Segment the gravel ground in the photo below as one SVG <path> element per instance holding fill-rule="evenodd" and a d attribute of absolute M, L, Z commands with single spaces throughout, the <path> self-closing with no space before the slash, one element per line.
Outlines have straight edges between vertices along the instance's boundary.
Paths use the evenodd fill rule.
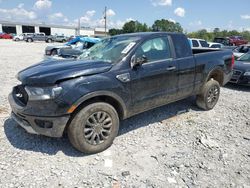
<path fill-rule="evenodd" d="M 0 187 L 112 187 L 116 188 L 123 187 L 250 187 L 250 88 L 231 85 L 222 88 L 220 100 L 214 110 L 208 111 L 201 111 L 195 106 L 193 97 L 141 114 L 122 122 L 119 135 L 109 149 L 96 155 L 84 155 L 72 148 L 67 138 L 55 139 L 28 134 L 9 117 L 10 109 L 7 100 L 7 96 L 13 86 L 18 83 L 15 76 L 18 71 L 28 66 L 38 62 L 43 58 L 44 49 L 47 44 L 43 43 L 27 43 L 21 42 L 17 43 L 5 40 L 0 40 L 0 86 L 1 90 L 0 97 Z"/>

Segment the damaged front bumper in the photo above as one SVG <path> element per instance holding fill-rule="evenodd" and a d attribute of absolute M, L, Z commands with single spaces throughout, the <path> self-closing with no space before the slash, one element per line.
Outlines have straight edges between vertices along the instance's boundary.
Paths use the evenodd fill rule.
<path fill-rule="evenodd" d="M 12 94 L 10 94 L 8 98 L 9 100 L 10 105 L 12 109 L 11 117 L 23 128 L 29 133 L 34 134 L 44 135 L 50 137 L 62 137 L 63 133 L 68 121 L 69 121 L 70 115 L 59 116 L 55 117 L 44 117 L 29 115 L 23 113 L 23 110 L 25 107 L 19 105 L 14 99 Z"/>

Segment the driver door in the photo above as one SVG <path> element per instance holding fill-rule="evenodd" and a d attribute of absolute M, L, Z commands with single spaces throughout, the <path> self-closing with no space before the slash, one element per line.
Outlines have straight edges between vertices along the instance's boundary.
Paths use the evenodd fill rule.
<path fill-rule="evenodd" d="M 172 57 L 168 37 L 163 35 L 163 37 L 153 38 L 146 41 L 140 46 L 137 49 L 135 53 L 135 59 L 140 60 L 144 59 L 146 61 L 131 70 L 131 82 L 132 100 L 135 111 L 132 113 L 137 113 L 159 106 L 163 105 L 175 99 L 177 95 L 178 85 L 178 66 L 176 61 L 172 59 Z"/>

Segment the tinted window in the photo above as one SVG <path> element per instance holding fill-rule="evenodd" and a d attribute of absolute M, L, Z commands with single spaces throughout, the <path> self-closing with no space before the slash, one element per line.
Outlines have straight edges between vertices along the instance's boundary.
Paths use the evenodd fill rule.
<path fill-rule="evenodd" d="M 209 44 L 205 41 L 200 40 L 200 43 L 202 47 L 209 47 Z"/>
<path fill-rule="evenodd" d="M 170 49 L 167 37 L 160 37 L 162 38 L 157 38 L 151 39 L 145 42 L 139 47 L 137 48 L 136 53 L 135 52 L 136 57 L 140 57 L 144 56 L 146 57 L 148 62 L 156 61 L 170 58 L 171 56 Z"/>
<path fill-rule="evenodd" d="M 188 57 L 192 56 L 192 51 L 189 43 L 185 35 L 179 34 L 173 34 L 175 35 L 171 35 L 171 36 L 175 50 L 176 56 L 177 58 L 181 58 Z"/>
<path fill-rule="evenodd" d="M 198 41 L 194 40 L 192 40 L 192 46 L 195 47 L 199 47 L 199 45 Z"/>
<path fill-rule="evenodd" d="M 218 44 L 215 44 L 211 45 L 211 48 L 220 48 L 222 47 Z"/>

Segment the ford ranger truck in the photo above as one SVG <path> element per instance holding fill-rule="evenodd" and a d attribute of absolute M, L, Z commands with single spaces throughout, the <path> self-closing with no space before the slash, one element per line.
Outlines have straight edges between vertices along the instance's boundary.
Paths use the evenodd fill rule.
<path fill-rule="evenodd" d="M 188 40 L 184 34 L 159 32 L 137 33 L 114 36 L 103 40 L 83 53 L 78 59 L 57 61 L 49 60 L 36 64 L 21 71 L 16 75 L 21 84 L 14 87 L 12 92 L 9 96 L 9 100 L 12 110 L 12 118 L 29 133 L 38 134 L 53 137 L 62 137 L 63 133 L 67 133 L 70 141 L 77 150 L 90 154 L 101 152 L 110 146 L 118 133 L 120 121 L 148 110 L 192 96 L 196 96 L 196 102 L 199 107 L 205 110 L 212 110 L 219 99 L 220 87 L 226 84 L 231 79 L 234 60 L 232 52 L 225 50 L 203 49 L 191 49 Z"/>

